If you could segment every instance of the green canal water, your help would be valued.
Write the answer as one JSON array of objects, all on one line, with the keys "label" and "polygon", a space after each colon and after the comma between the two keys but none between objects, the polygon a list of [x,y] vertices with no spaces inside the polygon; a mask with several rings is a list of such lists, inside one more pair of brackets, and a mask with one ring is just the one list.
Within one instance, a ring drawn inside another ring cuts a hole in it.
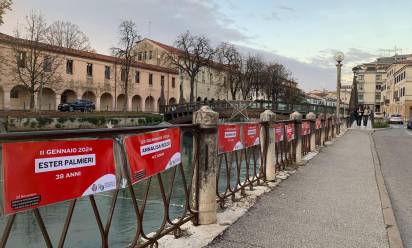
[{"label": "green canal water", "polygon": [[[89,199],[86,197],[78,200],[73,214],[68,233],[66,238],[65,247],[80,247],[89,248],[101,247],[100,234]],[[110,247],[127,247],[134,238],[137,228],[136,217],[130,196],[127,190],[121,190],[118,197],[109,234],[109,243]],[[28,211],[17,215],[6,247],[45,247],[45,243],[39,228],[32,212]],[[144,211],[143,224],[144,232],[147,234],[158,229],[161,225],[164,216],[163,211],[163,203],[157,179],[153,178],[151,183],[148,200]],[[57,246],[63,227],[69,206],[69,202],[61,203],[39,208],[52,242],[54,246]],[[172,220],[183,215],[184,194],[181,174],[177,172],[172,192],[170,208],[169,213]],[[191,134],[186,134],[183,139],[182,161],[184,166],[185,176],[189,186],[191,183],[191,164],[193,155],[192,147],[193,147]],[[102,220],[105,225],[112,198],[111,196],[112,192],[106,192],[103,194],[94,195],[96,200]],[[143,192],[147,184],[147,180],[134,186],[139,205],[141,206],[143,196]],[[226,183],[226,172],[223,164],[218,188],[220,192],[224,191]],[[162,173],[162,180],[168,193],[170,188],[170,181],[172,170]],[[235,178],[236,168],[233,163],[231,171],[231,186],[236,184]],[[0,217],[0,230],[2,234],[6,223],[6,217]],[[241,179],[244,179],[246,174],[245,165],[243,161],[241,173]],[[249,168],[249,173],[253,173],[253,168]]]}]

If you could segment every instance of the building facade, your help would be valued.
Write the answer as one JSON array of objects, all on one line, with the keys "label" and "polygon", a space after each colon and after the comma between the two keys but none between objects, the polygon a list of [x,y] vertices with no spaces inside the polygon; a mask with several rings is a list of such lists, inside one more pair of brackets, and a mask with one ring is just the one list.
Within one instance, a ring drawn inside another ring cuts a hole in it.
[{"label": "building facade", "polygon": [[[226,79],[226,75],[225,70],[222,69],[223,65],[212,62],[209,66],[200,68],[201,70],[196,78],[194,88],[194,94],[196,101],[200,101],[216,99],[229,99],[229,90],[225,87]],[[171,69],[176,69],[176,66],[171,64],[168,58],[168,56],[181,53],[182,51],[174,47],[146,38],[136,43],[137,61],[145,64],[161,66]],[[183,97],[184,101],[188,102],[190,98],[190,78],[186,73],[180,72],[176,82],[177,88],[181,86],[183,87]]]},{"label": "building facade", "polygon": [[396,55],[391,57],[383,57],[379,58],[374,62],[362,64],[357,66],[353,69],[355,78],[357,83],[358,103],[361,105],[368,106],[376,112],[382,112],[382,102],[383,104],[382,89],[384,84],[386,80],[388,68],[394,63],[405,60],[411,55]]},{"label": "building facade", "polygon": [[[58,57],[60,64],[56,71],[62,80],[41,85],[41,89],[34,93],[34,100],[36,109],[45,110],[56,110],[58,104],[78,99],[87,99],[96,103],[96,110],[107,111],[122,110],[125,103],[128,111],[141,111],[154,112],[158,111],[163,84],[164,99],[169,103],[176,103],[179,98],[179,90],[177,84],[179,77],[177,70],[154,64],[143,63],[138,61],[132,64],[129,75],[127,97],[125,93],[124,73],[121,62],[118,58],[101,54],[87,52],[44,44],[37,44],[44,55],[40,59],[44,60],[49,54]],[[26,56],[33,44],[26,40],[16,38],[0,33],[0,54],[3,60],[0,64],[0,110],[24,110],[29,108],[32,95],[27,86],[20,81],[15,69],[19,60],[23,67],[26,63]],[[19,44],[20,51],[16,51],[16,44]]]},{"label": "building facade", "polygon": [[396,62],[390,65],[386,71],[386,80],[382,90],[382,100],[383,112],[388,116],[394,114],[400,114],[407,121],[412,115],[412,57],[405,60]]}]

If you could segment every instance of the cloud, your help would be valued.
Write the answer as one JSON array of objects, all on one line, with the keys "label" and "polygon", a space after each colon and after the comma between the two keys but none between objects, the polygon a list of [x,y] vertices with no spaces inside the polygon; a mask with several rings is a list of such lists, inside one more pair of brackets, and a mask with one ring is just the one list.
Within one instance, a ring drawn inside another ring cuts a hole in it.
[{"label": "cloud", "polygon": [[270,62],[277,62],[282,64],[286,66],[291,72],[294,79],[299,83],[299,87],[306,91],[313,89],[321,89],[323,88],[331,90],[336,87],[336,69],[334,65],[330,67],[323,67],[313,64],[305,62],[300,61],[295,59],[280,55],[273,52],[246,47],[242,46],[238,46],[239,50],[245,55],[252,54],[256,54],[262,57],[265,61]]},{"label": "cloud", "polygon": [[268,15],[263,15],[262,18],[267,21],[274,20],[280,21],[281,19],[279,13],[275,12],[272,12]]},{"label": "cloud", "polygon": [[278,8],[282,10],[293,12],[294,10],[294,8],[286,6],[287,5],[279,5]]}]

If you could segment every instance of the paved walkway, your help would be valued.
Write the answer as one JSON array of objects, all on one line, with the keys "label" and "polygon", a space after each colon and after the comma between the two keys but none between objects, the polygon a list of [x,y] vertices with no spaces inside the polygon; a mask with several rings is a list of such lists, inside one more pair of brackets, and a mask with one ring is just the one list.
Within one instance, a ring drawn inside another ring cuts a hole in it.
[{"label": "paved walkway", "polygon": [[357,247],[388,247],[387,237],[382,215],[380,200],[374,172],[374,168],[368,131],[359,130],[349,130],[345,135],[330,146],[323,149],[321,153],[273,191],[261,197],[252,209],[224,232],[224,234],[213,242],[209,247]]}]

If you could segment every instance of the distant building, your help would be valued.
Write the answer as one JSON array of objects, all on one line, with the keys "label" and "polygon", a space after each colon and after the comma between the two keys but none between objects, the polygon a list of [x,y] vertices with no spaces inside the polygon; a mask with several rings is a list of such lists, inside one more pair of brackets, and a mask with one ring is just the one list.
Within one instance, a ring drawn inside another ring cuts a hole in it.
[{"label": "distant building", "polygon": [[382,112],[385,112],[386,115],[397,114],[401,114],[405,119],[409,119],[412,115],[412,56],[408,58],[408,59],[392,63],[386,70],[386,80],[382,88]]},{"label": "distant building", "polygon": [[[229,99],[229,94],[228,90],[225,86],[227,76],[222,64],[212,62],[209,66],[201,68],[201,70],[196,78],[194,88],[194,96],[197,101],[201,101],[215,99]],[[182,53],[183,51],[175,47],[147,38],[145,38],[136,44],[137,60],[140,63],[165,67],[171,69],[176,70],[176,66],[171,64],[168,60],[168,56]],[[190,98],[190,78],[183,72],[179,72],[179,74],[175,81],[173,82],[172,87],[177,89],[177,93],[181,84],[183,88],[183,98],[185,102],[188,102]],[[172,104],[177,102],[174,96],[170,96],[174,98],[167,97],[166,104]],[[180,96],[176,99],[179,101]]]},{"label": "distant building", "polygon": [[[307,92],[305,95],[306,102],[311,103],[309,104],[321,105],[325,106],[336,107],[336,103],[337,97],[336,91],[318,90],[314,90]],[[343,107],[347,107],[350,98],[346,98],[345,94],[342,94],[344,92],[344,88],[350,88],[350,86],[344,86],[341,92],[341,105]],[[351,96],[348,92],[347,97]],[[345,98],[349,100],[345,101],[344,100]]]},{"label": "distant building", "polygon": [[358,100],[358,104],[368,106],[376,112],[381,112],[381,106],[383,101],[382,96],[382,88],[386,79],[387,75],[387,69],[394,63],[406,60],[406,59],[412,55],[397,55],[390,57],[383,57],[379,58],[374,62],[362,64],[357,66],[353,69],[357,84]]}]

